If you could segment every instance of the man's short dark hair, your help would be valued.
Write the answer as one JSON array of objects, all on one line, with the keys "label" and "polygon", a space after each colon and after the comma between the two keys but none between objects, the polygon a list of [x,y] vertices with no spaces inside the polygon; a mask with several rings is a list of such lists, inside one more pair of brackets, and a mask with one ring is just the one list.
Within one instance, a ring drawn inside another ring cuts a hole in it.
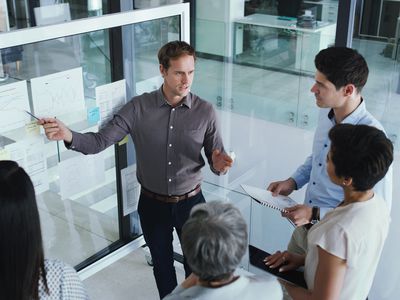
[{"label": "man's short dark hair", "polygon": [[354,85],[359,93],[367,82],[369,71],[367,64],[363,56],[353,49],[345,47],[330,47],[322,50],[315,56],[315,66],[318,71],[325,75],[328,80],[334,84],[337,90],[348,84],[354,84]]},{"label": "man's short dark hair", "polygon": [[393,144],[386,136],[384,132],[374,127],[366,125],[338,124],[331,129],[329,133],[329,137],[331,141],[331,159],[335,167],[335,172],[338,177],[352,178],[352,185],[355,191],[365,191],[373,188],[385,175],[393,160]]},{"label": "man's short dark hair", "polygon": [[196,59],[195,51],[193,47],[187,43],[183,41],[173,41],[166,44],[163,47],[162,46],[158,52],[158,56],[159,64],[163,66],[167,70],[170,66],[170,60],[178,59],[180,56],[184,55],[188,55],[193,56],[194,59]]}]

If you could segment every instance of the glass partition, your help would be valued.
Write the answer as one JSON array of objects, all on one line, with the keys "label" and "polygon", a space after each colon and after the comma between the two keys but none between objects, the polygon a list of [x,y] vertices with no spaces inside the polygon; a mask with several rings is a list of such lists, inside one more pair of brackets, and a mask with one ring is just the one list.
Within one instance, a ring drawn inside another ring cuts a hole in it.
[{"label": "glass partition", "polygon": [[132,52],[134,53],[133,64],[134,68],[128,71],[133,73],[133,77],[135,82],[134,86],[135,94],[139,95],[145,92],[149,92],[159,88],[161,86],[162,80],[160,75],[157,55],[160,48],[169,41],[180,40],[180,16],[172,16],[170,17],[148,21],[135,24],[133,28],[133,48]]},{"label": "glass partition", "polygon": [[[96,116],[91,115],[96,105],[96,88],[111,82],[110,62],[107,29],[88,33],[1,49],[4,74],[3,79],[0,83],[1,107],[0,111],[2,122],[2,150],[10,159],[18,161],[27,171],[34,182],[43,231],[46,256],[60,258],[74,265],[81,262],[119,239],[116,186],[115,154],[113,148],[109,148],[102,155],[86,157],[79,153],[67,150],[62,143],[48,141],[35,124],[36,119],[27,113],[40,117],[50,116],[59,118],[72,129],[81,132],[98,129]],[[21,59],[18,64],[12,61],[12,55],[19,55]],[[72,248],[67,246],[76,245]],[[93,42],[95,36],[97,41]]]},{"label": "glass partition", "polygon": [[[400,143],[400,120],[398,115],[400,111],[399,58],[399,23],[400,1],[373,1],[367,0],[365,1],[357,1],[352,44],[352,48],[357,49],[365,58],[369,66],[370,73],[368,81],[363,91],[363,96],[369,111],[383,124],[388,136],[395,145],[395,154],[393,166],[393,199],[398,199],[400,195],[400,187],[397,183],[397,179],[400,172],[400,153],[399,149]],[[397,288],[400,282],[397,271],[400,266],[397,259],[398,240],[400,224],[397,216],[400,212],[400,206],[397,201],[393,201],[391,212],[392,220],[388,237],[386,241],[371,292],[368,298],[381,300],[397,298]]]},{"label": "glass partition", "polygon": [[[195,30],[195,45],[199,58],[196,64],[196,72],[192,91],[217,106],[226,150],[234,152],[236,156],[234,166],[225,176],[216,176],[205,168],[205,184],[203,188],[207,201],[225,199],[240,207],[250,225],[250,243],[270,252],[286,248],[294,227],[276,211],[253,202],[243,191],[240,184],[246,184],[265,189],[271,181],[287,179],[304,161],[311,152],[314,129],[317,123],[318,109],[315,103],[315,97],[310,91],[314,81],[314,57],[322,49],[334,44],[339,1],[299,1],[298,5],[293,1],[277,1],[209,1],[196,1]],[[299,203],[303,203],[305,189],[301,189],[290,196]],[[247,269],[246,258],[241,265]]]},{"label": "glass partition", "polygon": [[234,43],[233,57],[235,63],[249,65],[279,71],[284,71],[303,72],[313,75],[314,71],[314,64],[313,60],[316,53],[334,43],[336,23],[317,21],[314,28],[302,27],[295,18],[285,18],[273,15],[259,14],[254,14],[235,21],[235,29],[234,36],[237,40]]},{"label": "glass partition", "polygon": [[[198,66],[202,69],[212,68],[208,75],[212,80],[205,79],[203,84],[203,75],[198,72],[194,87],[198,93],[218,106],[236,113],[288,125],[312,130],[316,124],[317,112],[313,98],[309,91],[315,71],[314,56],[322,49],[334,44],[336,28],[338,1],[304,1],[295,5],[286,1],[250,1],[197,1],[195,22],[196,26],[196,48],[199,56],[207,67]],[[232,64],[225,62],[232,59]]]},{"label": "glass partition", "polygon": [[[183,38],[188,40],[188,4],[178,4],[166,10],[156,9],[134,11],[84,20],[73,21],[69,24],[50,25],[45,28],[34,28],[0,34],[1,69],[0,80],[0,159],[15,159],[28,172],[34,184],[41,220],[46,257],[54,257],[62,259],[70,264],[83,266],[82,261],[92,262],[97,258],[124,244],[121,236],[136,237],[138,232],[124,232],[123,222],[129,222],[131,213],[135,215],[135,207],[128,207],[131,200],[129,187],[123,186],[121,191],[119,179],[121,169],[126,167],[121,161],[127,141],[121,141],[119,146],[111,147],[96,155],[86,155],[67,150],[62,142],[49,141],[43,134],[43,130],[36,125],[36,117],[56,117],[77,132],[97,131],[135,91],[128,79],[136,76],[143,81],[148,78],[148,65],[141,66],[138,61],[133,61],[134,67],[125,70],[126,80],[123,74],[116,73],[116,69],[122,70],[122,48],[112,52],[110,44],[118,38],[118,32],[130,33],[130,39],[140,55],[140,50],[148,50],[141,53],[141,61],[145,62],[146,54],[152,54],[163,43],[169,40]],[[131,74],[142,67],[143,73]]]},{"label": "glass partition", "polygon": [[[167,17],[135,24],[131,29],[124,28],[124,34],[129,35],[132,31],[133,41],[124,45],[124,58],[129,61],[128,66],[125,70],[125,78],[130,78],[129,83],[132,87],[131,96],[140,95],[146,92],[150,92],[160,88],[163,82],[159,69],[158,56],[158,51],[166,42],[177,40],[185,40],[185,36],[181,30],[181,20],[179,15]],[[141,233],[139,218],[137,211],[131,215],[133,232]],[[135,165],[135,151],[131,139],[128,145],[128,164]],[[182,253],[178,239],[176,236],[174,243],[175,252],[180,254]]]},{"label": "glass partition", "polygon": [[[298,26],[299,14],[280,14],[274,1],[251,1],[196,2],[196,48],[200,51],[193,91],[213,103],[220,108],[219,113],[225,146],[236,154],[235,165],[226,176],[217,177],[210,172],[206,173],[206,200],[227,199],[241,207],[250,224],[250,243],[269,252],[286,249],[293,227],[278,211],[259,205],[243,194],[240,184],[246,184],[265,189],[270,182],[288,178],[311,152],[313,132],[317,122],[317,109],[314,96],[310,91],[314,81],[312,59],[318,51],[330,45],[334,40],[339,1],[302,1],[316,18],[316,22],[331,28],[328,32],[316,32],[317,27],[307,30]],[[399,108],[399,73],[398,18],[400,7],[396,1],[359,1],[352,47],[357,49],[365,56],[370,68],[370,77],[362,93],[369,111],[381,121],[395,146],[394,183],[399,172],[399,119],[396,114]],[[397,219],[393,218],[389,234],[369,299],[396,299],[398,282],[396,258],[397,240],[400,226]],[[290,196],[300,204],[304,201],[304,188]],[[393,199],[400,197],[400,188],[393,184]],[[397,216],[400,206],[393,202],[391,216]],[[244,14],[239,16],[237,6],[244,5]],[[281,21],[287,21],[286,26],[282,25]],[[207,14],[211,6],[213,13]],[[230,37],[229,44],[226,37]]]},{"label": "glass partition", "polygon": [[28,1],[2,0],[0,3],[0,20],[2,16],[7,19],[7,26],[3,31],[7,31],[20,29],[30,27],[67,22],[76,19],[88,18],[87,17],[104,15],[109,13],[108,8],[111,1],[93,0],[78,1],[74,0],[38,0]]}]

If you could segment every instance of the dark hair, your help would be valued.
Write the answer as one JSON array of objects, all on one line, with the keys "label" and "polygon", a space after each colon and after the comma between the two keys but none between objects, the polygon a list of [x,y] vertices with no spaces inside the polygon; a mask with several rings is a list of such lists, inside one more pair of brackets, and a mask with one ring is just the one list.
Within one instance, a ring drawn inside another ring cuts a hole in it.
[{"label": "dark hair", "polygon": [[196,205],[192,210],[189,218],[183,227],[182,232],[182,248],[188,264],[196,275],[202,280],[208,282],[216,280],[223,280],[230,277],[239,264],[247,249],[247,225],[239,210],[231,204],[217,201]]},{"label": "dark hair", "polygon": [[162,47],[160,49],[158,52],[158,56],[159,64],[163,66],[167,70],[170,66],[170,59],[174,60],[178,58],[183,55],[188,55],[193,56],[194,60],[196,59],[195,51],[193,47],[187,43],[183,41],[173,41],[166,44]]},{"label": "dark hair", "polygon": [[381,180],[385,175],[393,160],[393,144],[386,136],[384,132],[372,126],[364,125],[338,124],[333,127],[328,134],[331,141],[331,160],[335,167],[335,174],[339,177],[345,177],[352,178],[352,185],[355,191],[365,191],[373,188],[375,184]]},{"label": "dark hair", "polygon": [[0,299],[24,300],[39,299],[38,290],[39,280],[41,276],[45,287],[48,292],[44,263],[44,256],[39,216],[33,184],[25,171],[14,161],[0,161],[0,239],[1,243],[0,250],[0,269],[3,275],[0,281]]},{"label": "dark hair", "polygon": [[325,75],[328,80],[334,84],[337,90],[348,84],[354,84],[354,85],[359,93],[366,83],[368,78],[369,70],[366,62],[363,56],[353,49],[345,47],[330,47],[322,50],[315,56],[315,66],[317,70]]}]

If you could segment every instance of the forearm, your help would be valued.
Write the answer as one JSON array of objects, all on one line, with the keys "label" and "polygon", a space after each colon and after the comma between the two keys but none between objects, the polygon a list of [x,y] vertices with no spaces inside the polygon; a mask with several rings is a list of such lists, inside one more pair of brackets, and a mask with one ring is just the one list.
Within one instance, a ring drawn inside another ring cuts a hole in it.
[{"label": "forearm", "polygon": [[221,153],[225,153],[225,150],[216,117],[215,111],[212,109],[210,112],[210,117],[207,129],[204,137],[203,144],[205,154],[211,170],[214,174],[218,175],[222,175],[227,172],[220,172],[214,165],[212,157],[215,150],[219,150]]},{"label": "forearm", "polygon": [[85,133],[80,133],[72,131],[72,139],[71,143],[65,143],[66,147],[73,150],[80,152],[84,154],[93,154],[98,153],[110,146],[120,141],[129,133],[128,129],[121,119],[114,118],[114,119],[96,133],[91,132]]},{"label": "forearm", "polygon": [[291,177],[296,183],[297,189],[298,189],[302,188],[305,184],[309,182],[312,166],[312,156],[308,156],[306,160],[303,165],[302,165],[293,173]]},{"label": "forearm", "polygon": [[99,133],[84,133],[72,132],[72,139],[71,143],[65,142],[65,146],[69,149],[86,154],[95,154],[100,152],[108,147],[114,143],[114,141],[106,138]]}]

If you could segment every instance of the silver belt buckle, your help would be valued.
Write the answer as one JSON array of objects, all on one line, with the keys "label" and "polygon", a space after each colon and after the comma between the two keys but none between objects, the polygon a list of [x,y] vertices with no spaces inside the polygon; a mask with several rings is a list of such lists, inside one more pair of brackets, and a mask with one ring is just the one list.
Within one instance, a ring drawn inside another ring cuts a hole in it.
[{"label": "silver belt buckle", "polygon": [[170,196],[169,198],[171,202],[175,203],[179,202],[179,200],[180,196]]}]

